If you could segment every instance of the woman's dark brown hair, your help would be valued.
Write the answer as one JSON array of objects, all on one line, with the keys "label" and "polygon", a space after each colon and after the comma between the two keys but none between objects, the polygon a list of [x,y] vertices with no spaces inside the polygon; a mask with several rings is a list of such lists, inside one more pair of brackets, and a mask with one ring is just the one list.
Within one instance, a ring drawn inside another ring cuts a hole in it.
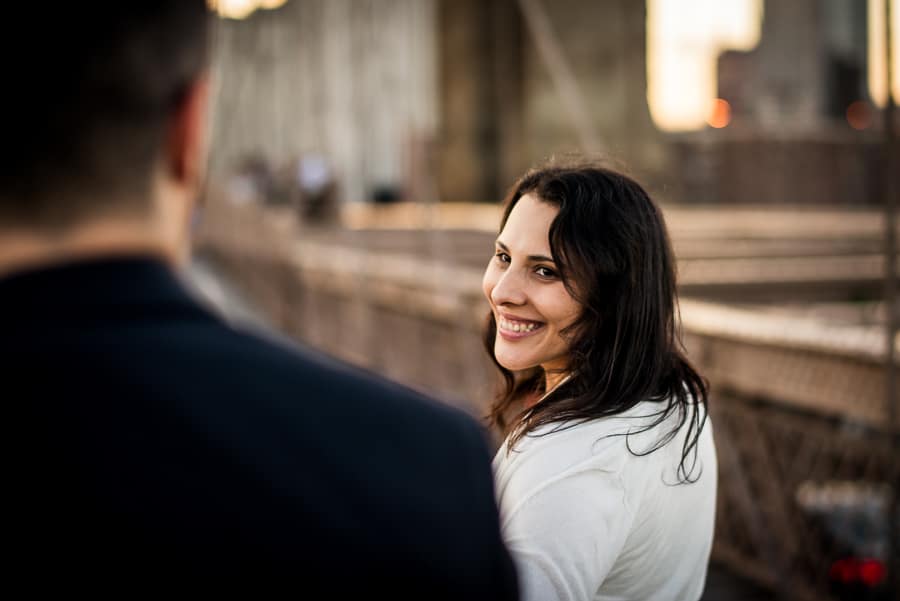
[{"label": "woman's dark brown hair", "polygon": [[652,423],[639,429],[643,433],[676,415],[674,427],[663,434],[652,448],[631,453],[646,455],[669,443],[686,423],[688,427],[678,471],[680,481],[691,482],[696,461],[697,443],[706,419],[708,385],[686,359],[677,322],[676,267],[662,212],[639,184],[621,173],[595,165],[540,168],[526,173],[512,188],[505,202],[500,231],[520,198],[528,193],[560,209],[549,229],[550,249],[567,290],[584,307],[578,320],[564,331],[570,350],[568,370],[572,377],[538,403],[521,411],[520,403],[530,395],[544,393],[544,373],[540,367],[516,374],[500,366],[493,352],[497,325],[492,314],[488,318],[483,343],[505,379],[505,386],[493,404],[488,417],[492,425],[509,438],[509,450],[524,436],[549,423],[564,428],[586,421],[620,414],[646,400],[660,405]]}]

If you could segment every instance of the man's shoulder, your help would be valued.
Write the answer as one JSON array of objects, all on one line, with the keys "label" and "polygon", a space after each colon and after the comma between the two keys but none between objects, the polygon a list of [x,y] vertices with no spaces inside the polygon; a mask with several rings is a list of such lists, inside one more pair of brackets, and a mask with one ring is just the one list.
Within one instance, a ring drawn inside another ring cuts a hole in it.
[{"label": "man's shoulder", "polygon": [[376,411],[393,415],[400,412],[420,421],[419,426],[425,426],[431,420],[441,423],[452,422],[463,428],[478,423],[469,413],[429,394],[383,376],[363,366],[353,364],[310,347],[277,331],[218,323],[208,325],[209,342],[200,352],[219,356],[215,363],[231,365],[234,371],[254,380],[262,389],[275,390],[280,388],[308,399],[325,399],[333,403],[347,403],[349,409],[355,406],[363,407],[366,413]]},{"label": "man's shoulder", "polygon": [[[290,432],[286,453],[292,452],[295,445],[303,446],[305,457],[317,456],[320,464],[337,465],[353,457],[353,463],[362,472],[379,474],[380,484],[370,483],[370,488],[414,492],[406,486],[413,477],[419,486],[441,492],[439,496],[447,499],[476,498],[477,490],[462,491],[459,487],[478,488],[485,483],[477,483],[482,468],[488,482],[490,461],[488,433],[473,415],[442,400],[310,348],[278,334],[263,334],[226,327],[216,335],[222,340],[209,351],[223,353],[215,362],[228,367],[230,374],[227,392],[238,391],[229,400],[232,421],[243,416],[270,421],[272,415],[277,415],[281,432]],[[217,383],[218,392],[227,390]]]}]

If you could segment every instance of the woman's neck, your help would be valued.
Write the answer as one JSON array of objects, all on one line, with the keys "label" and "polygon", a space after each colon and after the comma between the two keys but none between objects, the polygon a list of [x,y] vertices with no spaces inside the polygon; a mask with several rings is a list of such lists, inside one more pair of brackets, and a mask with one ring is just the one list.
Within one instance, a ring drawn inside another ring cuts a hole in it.
[{"label": "woman's neck", "polygon": [[570,378],[571,374],[560,372],[547,372],[545,375],[545,392],[539,397],[526,402],[526,408],[530,408],[539,403],[549,396],[552,392],[558,388]]},{"label": "woman's neck", "polygon": [[561,385],[564,381],[569,380],[570,374],[563,372],[546,372],[545,377],[545,391],[544,396],[546,396]]}]

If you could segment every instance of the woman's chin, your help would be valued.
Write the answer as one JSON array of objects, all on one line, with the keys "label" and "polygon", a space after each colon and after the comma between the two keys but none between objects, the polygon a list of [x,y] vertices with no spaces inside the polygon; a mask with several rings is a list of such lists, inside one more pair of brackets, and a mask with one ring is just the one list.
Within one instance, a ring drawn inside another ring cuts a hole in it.
[{"label": "woman's chin", "polygon": [[495,354],[497,362],[504,368],[512,372],[517,372],[527,370],[535,367],[538,365],[531,361],[526,360],[522,358],[508,357]]}]

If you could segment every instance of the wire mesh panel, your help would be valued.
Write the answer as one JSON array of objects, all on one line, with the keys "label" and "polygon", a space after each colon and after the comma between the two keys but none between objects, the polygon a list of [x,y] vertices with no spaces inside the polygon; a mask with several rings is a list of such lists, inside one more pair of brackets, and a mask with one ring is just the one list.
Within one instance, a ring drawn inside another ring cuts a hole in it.
[{"label": "wire mesh panel", "polygon": [[713,409],[722,478],[719,498],[715,554],[732,568],[768,585],[788,599],[848,599],[861,592],[872,598],[885,598],[889,494],[900,476],[889,433],[767,403],[719,397]]}]

